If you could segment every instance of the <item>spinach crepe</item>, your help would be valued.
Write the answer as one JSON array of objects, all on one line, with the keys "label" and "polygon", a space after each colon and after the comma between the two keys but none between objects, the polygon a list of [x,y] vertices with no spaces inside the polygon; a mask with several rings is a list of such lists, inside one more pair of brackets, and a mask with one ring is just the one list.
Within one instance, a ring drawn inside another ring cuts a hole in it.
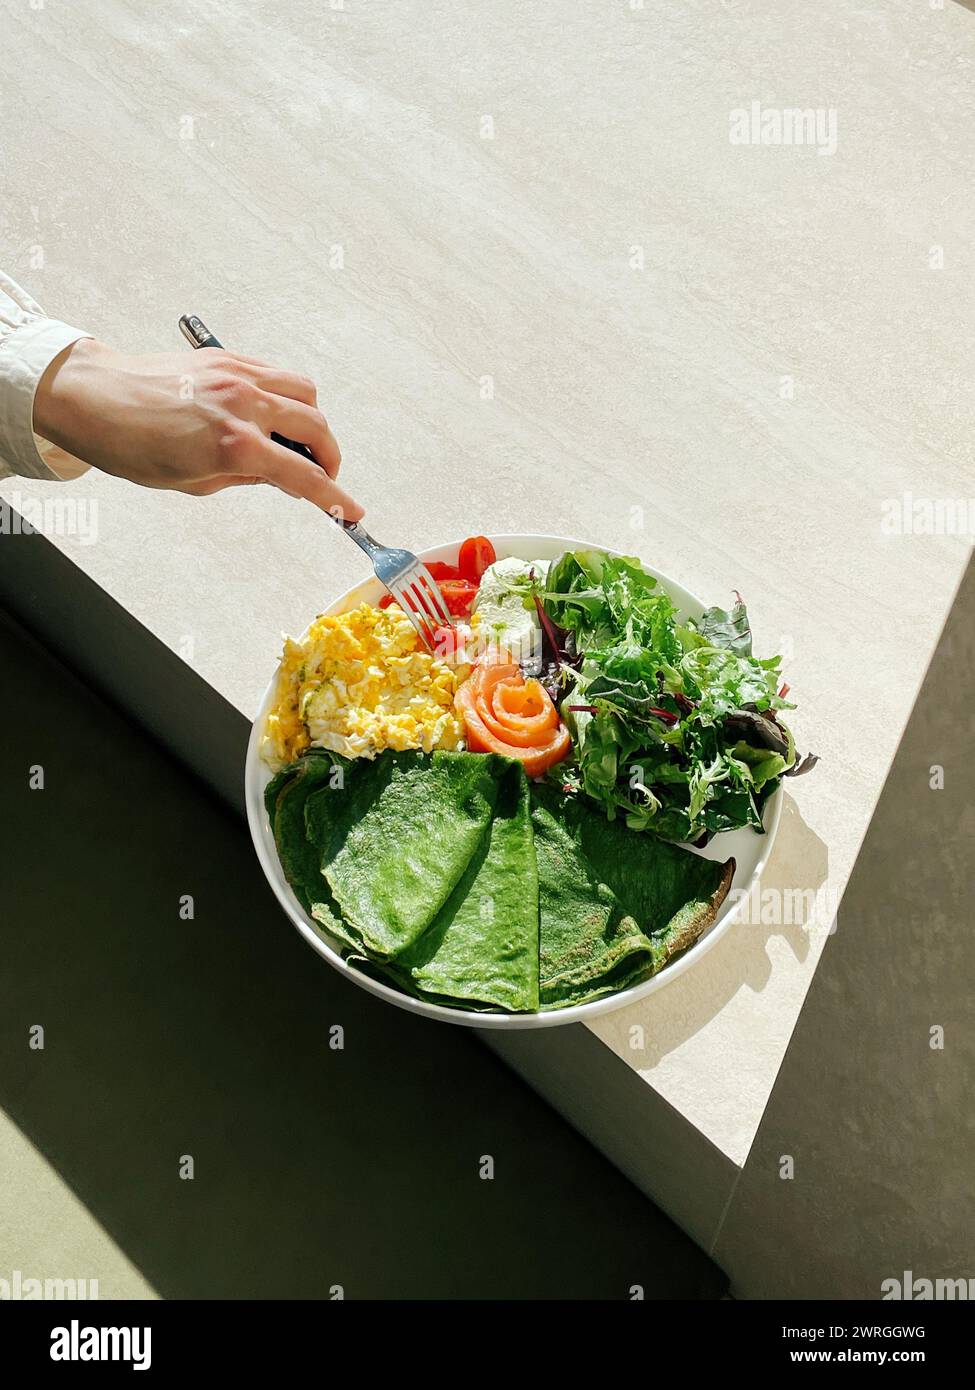
[{"label": "spinach crepe", "polygon": [[735,861],[720,864],[656,839],[630,831],[619,821],[611,822],[581,799],[564,795],[550,787],[539,785],[532,788],[534,833],[540,896],[540,1003],[543,1008],[559,1008],[604,997],[659,971],[668,960],[694,942],[711,923],[731,884]]},{"label": "spinach crepe", "polygon": [[348,928],[369,956],[382,960],[397,958],[418,942],[456,887],[488,831],[498,793],[497,761],[470,754],[436,752],[429,757],[416,753],[389,753],[372,761],[357,759],[349,765],[341,788],[322,787],[310,796],[305,807],[305,835],[320,848],[320,867]]},{"label": "spinach crepe", "polygon": [[583,801],[539,783],[530,784],[519,761],[471,752],[387,753],[374,760],[351,760],[313,749],[272,779],[265,801],[283,869],[303,907],[326,935],[338,941],[350,963],[414,996],[463,1009],[527,1012],[602,998],[654,973],[709,926],[730,884],[734,861],[722,865],[611,822]]},{"label": "spinach crepe", "polygon": [[404,962],[417,989],[425,996],[492,1006],[507,1011],[536,1011],[539,1006],[538,983],[538,883],[532,831],[529,787],[521,765],[501,762],[496,809],[485,838],[427,934]]},{"label": "spinach crepe", "polygon": [[327,886],[321,878],[319,861],[320,855],[306,837],[304,831],[304,808],[309,795],[330,781],[334,782],[343,775],[342,761],[330,754],[313,752],[278,773],[265,790],[265,802],[282,866],[293,891],[307,911],[327,892]]},{"label": "spinach crepe", "polygon": [[322,750],[309,750],[295,763],[277,773],[265,790],[265,800],[282,867],[296,897],[313,920],[350,949],[357,949],[358,943],[345,929],[342,917],[320,868],[320,849],[308,839],[305,833],[305,809],[308,798],[322,787],[342,785],[347,764],[342,758]]}]

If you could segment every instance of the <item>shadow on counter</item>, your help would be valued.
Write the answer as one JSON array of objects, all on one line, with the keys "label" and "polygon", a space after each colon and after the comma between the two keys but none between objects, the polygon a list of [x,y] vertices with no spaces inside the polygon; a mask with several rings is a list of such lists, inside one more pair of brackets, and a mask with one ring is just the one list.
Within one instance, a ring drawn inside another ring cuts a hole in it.
[{"label": "shadow on counter", "polygon": [[[470,1035],[390,1008],[350,985],[313,956],[283,918],[266,887],[240,820],[5,616],[0,621],[0,699],[9,731],[0,779],[6,860],[0,1014],[0,1103],[161,1295],[169,1297],[327,1297],[336,1285],[350,1298],[629,1298],[635,1284],[650,1298],[715,1298],[726,1287],[723,1275],[694,1244]],[[28,1048],[28,1029],[44,1025],[44,1050]],[[29,788],[29,767],[43,766],[44,790]],[[180,1179],[181,1160],[193,1158],[193,1181]],[[494,1179],[479,1177],[485,1155],[494,1159]],[[342,1049],[329,1045],[336,1027],[343,1029]],[[193,919],[180,915],[188,895]]]}]

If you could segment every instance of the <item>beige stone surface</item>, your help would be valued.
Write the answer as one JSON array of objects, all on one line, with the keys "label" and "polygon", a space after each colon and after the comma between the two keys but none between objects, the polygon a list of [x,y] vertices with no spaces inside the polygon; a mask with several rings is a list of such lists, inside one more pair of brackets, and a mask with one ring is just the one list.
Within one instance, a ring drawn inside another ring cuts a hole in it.
[{"label": "beige stone surface", "polygon": [[[0,1171],[3,1175],[3,1220],[0,1280],[5,1281],[7,1297],[29,1281],[74,1281],[74,1291],[90,1299],[155,1298],[157,1294],[63,1180],[4,1113],[0,1112]],[[48,1292],[64,1286],[56,1282],[48,1285]]]},{"label": "beige stone surface", "polygon": [[[52,311],[126,349],[172,349],[180,312],[198,312],[228,345],[313,373],[343,451],[345,478],[379,537],[418,548],[473,531],[566,533],[635,552],[711,602],[746,595],[761,652],[785,649],[800,742],[823,755],[818,770],[793,786],[766,885],[842,891],[969,550],[966,537],[884,535],[885,498],[973,496],[971,364],[975,15],[898,0],[870,8],[711,0],[571,0],[559,6],[448,0],[402,3],[242,0],[0,3],[5,49],[2,109],[6,192],[0,212],[0,263]],[[261,489],[196,501],[89,475],[70,492],[98,506],[98,542],[55,534],[57,543],[245,713],[254,712],[280,643],[363,570],[358,553],[308,507]],[[598,1021],[597,1035],[738,1163],[745,1158],[818,958],[823,926],[739,924],[701,964],[639,1007]],[[730,113],[751,104],[835,110],[837,147],[732,145]],[[14,501],[55,491],[11,481],[1,491]]]}]

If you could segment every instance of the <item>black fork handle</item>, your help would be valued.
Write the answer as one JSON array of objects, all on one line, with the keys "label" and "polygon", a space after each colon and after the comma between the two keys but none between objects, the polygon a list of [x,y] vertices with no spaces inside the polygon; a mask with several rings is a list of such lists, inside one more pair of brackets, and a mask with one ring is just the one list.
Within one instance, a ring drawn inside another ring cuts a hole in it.
[{"label": "black fork handle", "polygon": [[[179,320],[179,329],[193,348],[213,348],[222,349],[224,345],[210,331],[197,315],[182,315]],[[318,462],[310,449],[304,444],[281,435],[273,431],[270,437],[275,442],[299,454],[307,460],[319,467]]]}]

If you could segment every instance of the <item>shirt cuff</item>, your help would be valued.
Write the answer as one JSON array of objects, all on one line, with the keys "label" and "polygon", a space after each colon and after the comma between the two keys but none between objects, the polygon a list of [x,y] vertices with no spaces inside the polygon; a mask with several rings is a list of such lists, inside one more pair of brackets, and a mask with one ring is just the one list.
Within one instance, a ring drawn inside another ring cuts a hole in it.
[{"label": "shirt cuff", "polygon": [[56,320],[39,319],[19,327],[0,341],[0,458],[15,474],[40,479],[61,481],[76,477],[88,468],[87,464],[35,435],[33,428],[33,408],[35,392],[43,374],[58,355],[78,340],[94,335]]}]

